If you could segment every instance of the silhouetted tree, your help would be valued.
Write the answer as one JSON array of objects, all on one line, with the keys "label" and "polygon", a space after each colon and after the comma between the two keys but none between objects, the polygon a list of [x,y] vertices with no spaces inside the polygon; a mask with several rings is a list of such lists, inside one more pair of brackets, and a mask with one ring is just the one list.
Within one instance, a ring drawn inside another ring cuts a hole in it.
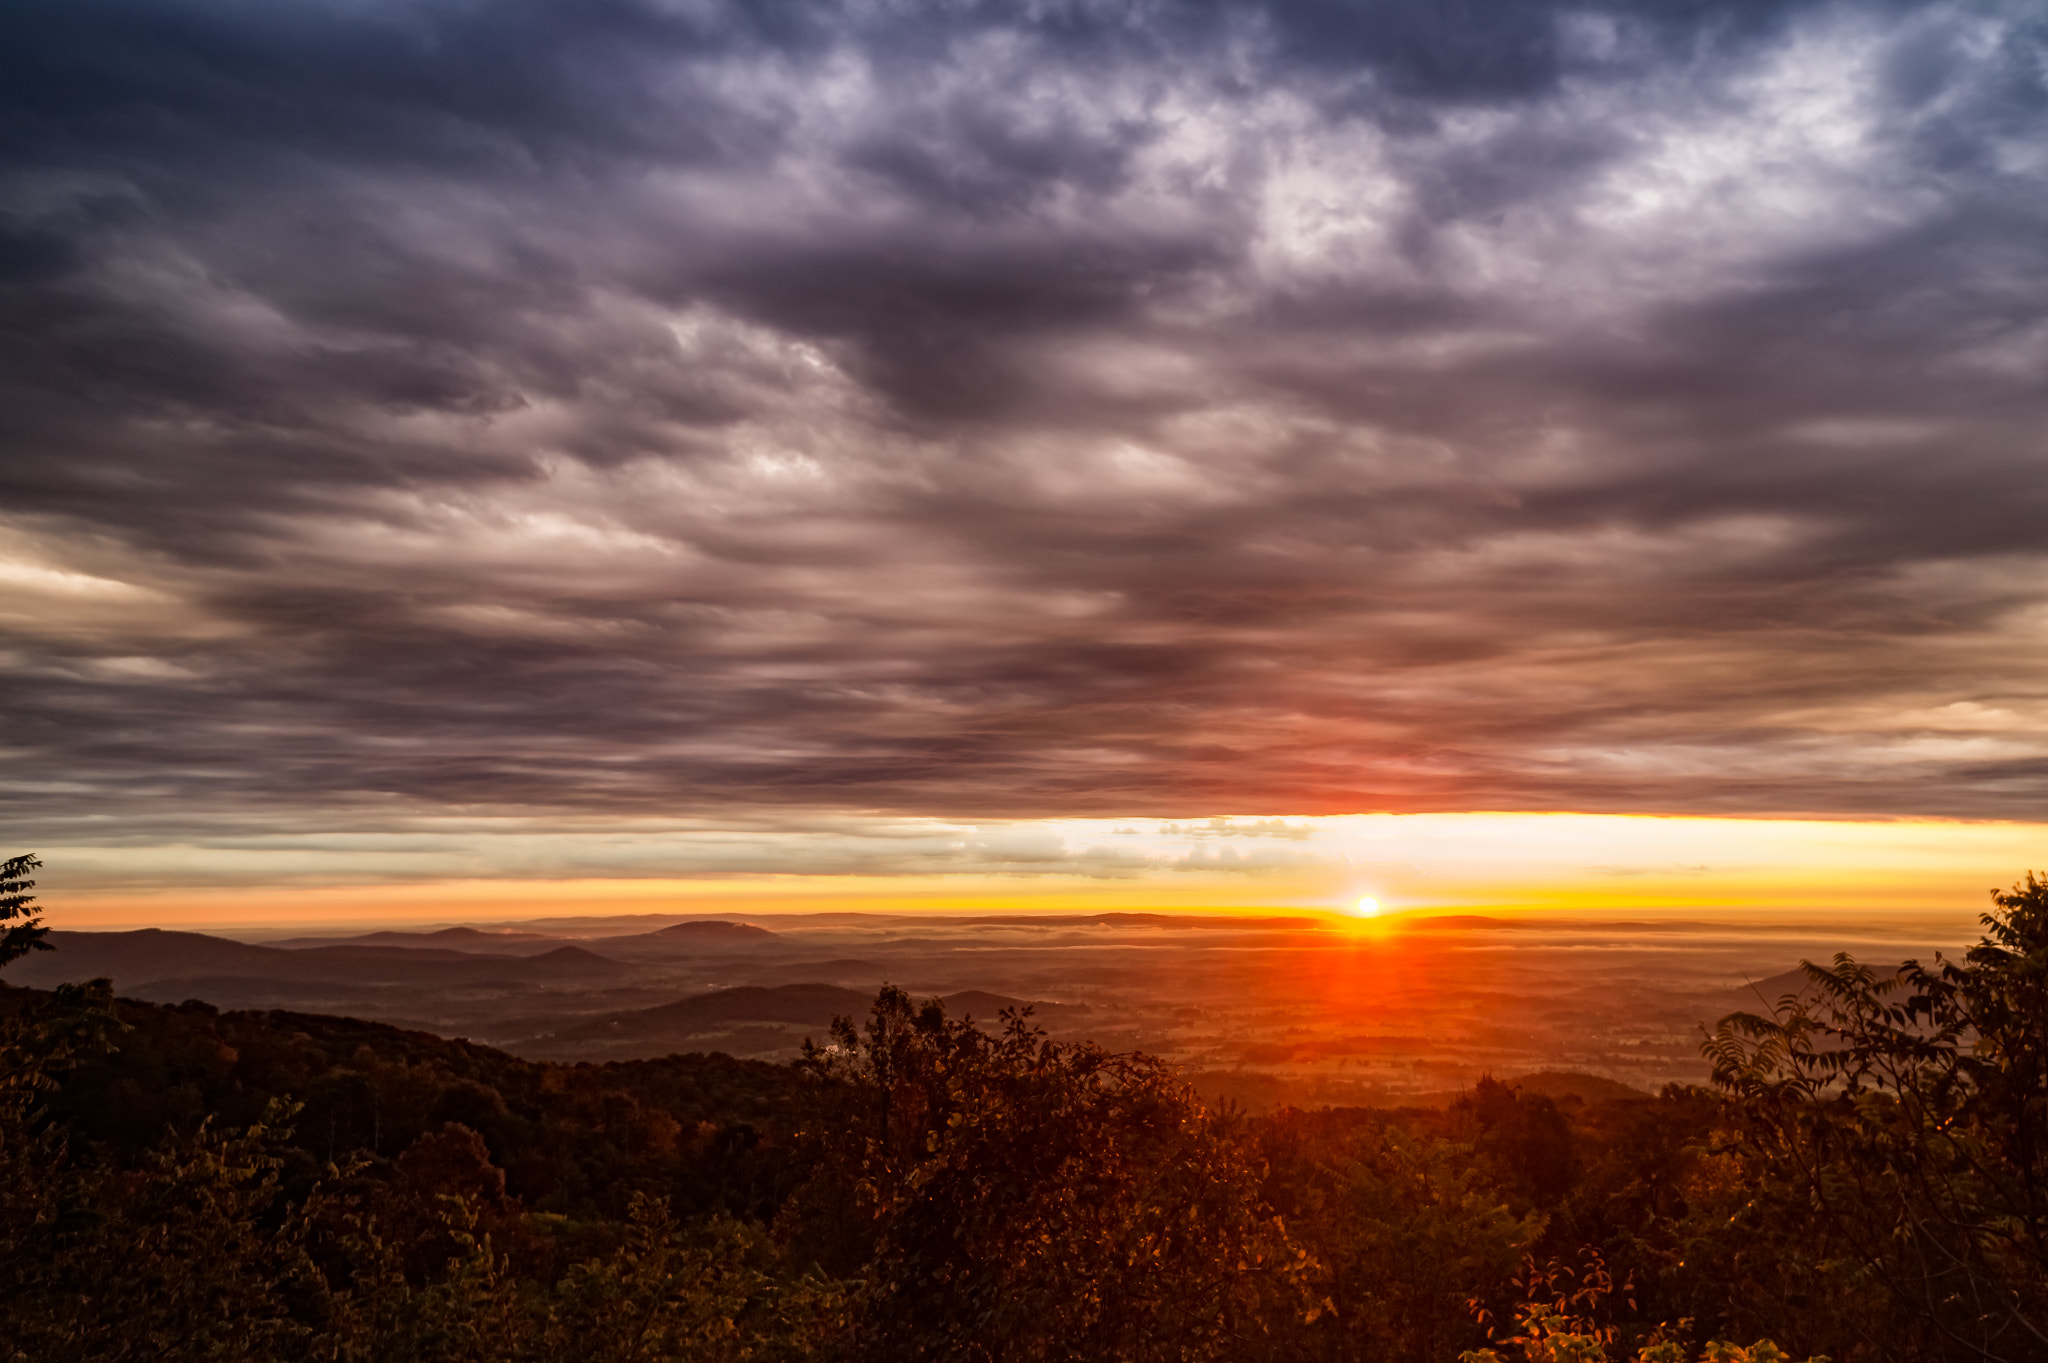
[{"label": "silhouetted tree", "polygon": [[1271,1328],[1299,1321],[1309,1305],[1301,1287],[1307,1260],[1258,1196],[1258,1175],[1242,1146],[1157,1059],[1050,1041],[1022,1015],[1008,1013],[995,1034],[947,1017],[937,1001],[917,1007],[900,990],[884,988],[863,1031],[840,1019],[829,1048],[807,1048],[804,1066],[849,1094],[854,1121],[827,1178],[852,1179],[874,1235],[856,1322],[857,1353],[868,1358],[967,1360],[1256,1358],[1276,1347]]},{"label": "silhouetted tree", "polygon": [[28,876],[43,865],[34,854],[23,854],[0,862],[0,922],[8,925],[0,934],[0,968],[35,950],[51,950],[45,939],[48,930],[42,926],[32,891],[36,882]]},{"label": "silhouetted tree", "polygon": [[1927,1333],[1922,1348],[1941,1357],[2021,1360],[2048,1357],[2048,883],[2030,874],[2009,893],[1995,892],[1983,939],[1960,961],[1908,962],[1896,975],[1882,976],[1844,954],[1830,967],[1805,964],[1811,991],[1784,999],[1770,1016],[1736,1014],[1722,1020],[1706,1047],[1716,1083],[1736,1098],[1754,1146],[1799,1199],[1812,1225],[1835,1228],[1851,1260],[1883,1286]]}]

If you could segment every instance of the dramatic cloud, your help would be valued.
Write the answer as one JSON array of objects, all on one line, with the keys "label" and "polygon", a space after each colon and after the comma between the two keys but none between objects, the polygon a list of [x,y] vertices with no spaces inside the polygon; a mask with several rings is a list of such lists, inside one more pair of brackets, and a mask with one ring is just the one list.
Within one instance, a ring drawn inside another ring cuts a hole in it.
[{"label": "dramatic cloud", "polygon": [[17,0],[0,12],[0,782],[20,836],[115,827],[157,835],[297,812],[352,829],[443,810],[629,819],[867,811],[944,820],[1489,809],[2048,818],[2048,31],[2038,4],[1060,3],[923,5],[692,0]]}]

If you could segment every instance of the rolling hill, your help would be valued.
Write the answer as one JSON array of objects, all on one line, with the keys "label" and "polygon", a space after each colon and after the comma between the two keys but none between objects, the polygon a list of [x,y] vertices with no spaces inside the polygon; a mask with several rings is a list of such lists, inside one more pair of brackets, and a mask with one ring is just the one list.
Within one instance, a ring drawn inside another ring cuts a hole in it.
[{"label": "rolling hill", "polygon": [[54,951],[33,953],[6,968],[7,983],[37,988],[107,976],[120,991],[132,993],[163,981],[229,979],[339,983],[357,985],[407,983],[442,985],[495,981],[530,983],[605,979],[629,972],[628,966],[577,946],[562,945],[531,957],[506,957],[434,948],[346,945],[292,949],[248,944],[197,933],[144,929],[126,932],[51,931],[47,939]]},{"label": "rolling hill", "polygon": [[[545,1017],[525,1020],[537,1029],[530,1035],[514,1035],[518,1024],[509,1022],[497,1045],[530,1058],[565,1056],[599,1059],[644,1058],[691,1050],[720,1050],[740,1056],[793,1051],[807,1036],[822,1041],[835,1016],[864,1018],[874,1001],[874,991],[811,982],[771,986],[746,986],[717,990],[653,1007],[611,1013],[561,1024]],[[1025,1007],[1025,1001],[972,989],[941,997],[949,1015],[993,1024],[1001,1009]],[[1039,1003],[1034,1010],[1047,1016],[1087,1012],[1086,1008]]]}]

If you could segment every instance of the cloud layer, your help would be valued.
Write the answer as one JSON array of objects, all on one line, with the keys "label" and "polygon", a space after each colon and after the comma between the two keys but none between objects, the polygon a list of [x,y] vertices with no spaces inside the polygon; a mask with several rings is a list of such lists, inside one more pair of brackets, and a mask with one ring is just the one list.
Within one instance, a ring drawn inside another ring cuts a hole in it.
[{"label": "cloud layer", "polygon": [[309,821],[519,808],[595,817],[841,809],[954,819],[1512,809],[2048,818],[2048,29],[2036,4],[969,4],[478,0],[19,0],[0,13],[0,775],[13,827],[177,829],[301,809]]}]

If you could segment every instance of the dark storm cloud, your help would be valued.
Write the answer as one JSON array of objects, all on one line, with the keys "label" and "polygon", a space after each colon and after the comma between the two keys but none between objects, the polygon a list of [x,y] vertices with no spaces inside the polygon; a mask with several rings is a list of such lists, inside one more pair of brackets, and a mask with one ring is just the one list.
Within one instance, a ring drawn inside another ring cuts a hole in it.
[{"label": "dark storm cloud", "polygon": [[2048,29],[2032,5],[984,4],[22,2],[0,15],[0,550],[8,796],[17,826],[99,819],[163,828],[280,807],[546,808],[621,815],[824,806],[962,817],[1487,808],[2048,816],[2048,449]]}]

